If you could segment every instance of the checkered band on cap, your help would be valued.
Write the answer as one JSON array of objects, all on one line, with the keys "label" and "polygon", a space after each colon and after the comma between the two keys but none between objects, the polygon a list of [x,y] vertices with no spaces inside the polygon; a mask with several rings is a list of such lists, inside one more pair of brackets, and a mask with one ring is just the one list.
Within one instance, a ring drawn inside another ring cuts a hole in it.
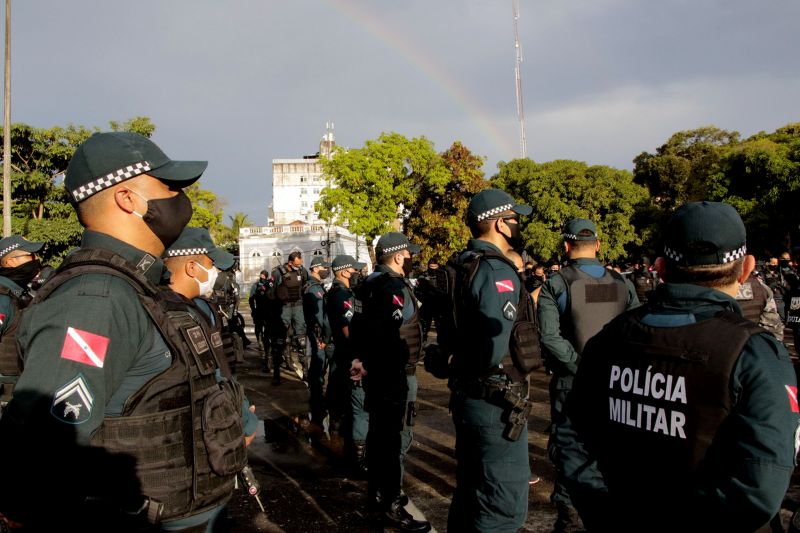
[{"label": "checkered band on cap", "polygon": [[575,234],[566,233],[564,234],[563,235],[563,239],[566,240],[570,240],[574,241],[578,240],[578,236]]},{"label": "checkered band on cap", "polygon": [[117,170],[86,184],[85,184],[70,192],[75,200],[79,202],[103,190],[123,181],[137,176],[151,170],[149,163],[146,161],[141,161]]},{"label": "checkered band on cap", "polygon": [[679,262],[683,260],[683,254],[666,246],[665,245],[664,252],[665,256],[670,259],[674,261]]},{"label": "checkered band on cap", "polygon": [[4,256],[8,253],[20,247],[22,243],[15,243],[1,250],[0,251],[0,257]]},{"label": "checkered band on cap", "polygon": [[203,255],[208,253],[208,250],[205,248],[184,248],[182,249],[172,249],[168,250],[167,255],[169,257],[185,256],[196,255]]},{"label": "checkered band on cap", "polygon": [[743,245],[739,248],[731,251],[725,252],[722,258],[722,263],[727,263],[732,262],[736,260],[745,256],[746,254],[746,245]]},{"label": "checkered band on cap", "polygon": [[381,248],[379,251],[381,255],[394,252],[400,251],[408,248],[408,244],[404,243],[405,244],[402,244],[385,248]]},{"label": "checkered band on cap", "polygon": [[501,213],[512,209],[513,204],[506,204],[491,209],[480,214],[476,218],[478,222],[480,222],[488,218]]},{"label": "checkered band on cap", "polygon": [[340,265],[336,267],[334,267],[331,269],[335,272],[349,268],[356,268],[351,264],[343,264],[345,265]]}]

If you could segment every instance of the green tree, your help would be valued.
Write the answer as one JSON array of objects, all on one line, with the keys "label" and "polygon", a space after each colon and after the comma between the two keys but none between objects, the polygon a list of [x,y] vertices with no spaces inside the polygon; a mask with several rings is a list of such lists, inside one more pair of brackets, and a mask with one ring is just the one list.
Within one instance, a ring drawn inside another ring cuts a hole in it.
[{"label": "green tree", "polygon": [[646,189],[634,183],[630,172],[606,166],[588,166],[583,162],[560,160],[538,164],[526,158],[499,164],[499,172],[491,180],[493,186],[506,190],[519,201],[532,206],[534,211],[530,217],[523,217],[523,235],[526,241],[526,249],[534,256],[543,259],[549,259],[562,253],[561,235],[563,224],[573,218],[579,217],[591,219],[597,224],[599,237],[602,242],[600,257],[607,260],[613,260],[626,255],[625,246],[640,240],[631,221],[635,206],[646,197]]},{"label": "green tree", "polygon": [[465,223],[466,210],[473,195],[489,186],[482,170],[484,159],[474,155],[461,142],[455,142],[441,157],[449,178],[442,191],[441,187],[423,184],[419,187],[418,196],[415,203],[410,207],[406,227],[409,238],[422,246],[421,261],[425,262],[434,256],[442,262],[454,253],[465,248],[470,235]]},{"label": "green tree", "polygon": [[352,232],[366,238],[370,257],[374,260],[373,240],[378,236],[393,229],[393,222],[398,221],[402,224],[407,218],[418,197],[421,187],[427,187],[439,194],[443,193],[448,180],[448,174],[439,155],[434,151],[433,144],[423,137],[409,139],[397,133],[384,133],[376,140],[367,140],[363,148],[337,151],[330,160],[322,159],[323,173],[332,180],[334,186],[324,188],[316,205],[323,219],[345,226]]},{"label": "green tree", "polygon": [[216,194],[209,190],[201,189],[198,181],[183,190],[191,200],[193,207],[193,215],[188,225],[192,227],[200,227],[208,229],[212,239],[216,242],[219,237],[225,237],[227,228],[222,224],[224,201],[217,197]]}]

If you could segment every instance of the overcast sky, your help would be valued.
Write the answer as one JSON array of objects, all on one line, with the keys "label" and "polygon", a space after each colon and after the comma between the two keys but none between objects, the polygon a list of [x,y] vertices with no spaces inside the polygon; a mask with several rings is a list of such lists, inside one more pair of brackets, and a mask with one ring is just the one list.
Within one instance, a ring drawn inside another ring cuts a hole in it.
[{"label": "overcast sky", "polygon": [[[487,178],[495,172],[497,162],[520,156],[515,98],[512,0],[12,0],[12,120],[44,128],[70,123],[107,128],[108,121],[148,115],[158,127],[153,139],[174,159],[209,159],[202,185],[227,201],[226,215],[244,210],[255,223],[265,223],[271,188],[271,159],[315,154],[327,121],[334,121],[337,144],[355,148],[385,131],[430,138],[441,152],[457,139],[486,160]],[[800,120],[800,0],[520,0],[519,32],[524,58],[522,69],[528,156],[539,162],[565,158],[630,169],[637,153],[654,150],[676,131],[708,125],[739,131],[745,136]]]}]

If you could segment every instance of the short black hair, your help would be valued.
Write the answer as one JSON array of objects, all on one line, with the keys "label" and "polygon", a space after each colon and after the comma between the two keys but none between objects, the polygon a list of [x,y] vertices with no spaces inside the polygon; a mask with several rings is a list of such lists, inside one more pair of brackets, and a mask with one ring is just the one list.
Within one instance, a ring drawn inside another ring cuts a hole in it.
[{"label": "short black hair", "polygon": [[288,259],[289,262],[293,261],[298,258],[302,258],[302,253],[299,251],[294,251],[289,254]]}]

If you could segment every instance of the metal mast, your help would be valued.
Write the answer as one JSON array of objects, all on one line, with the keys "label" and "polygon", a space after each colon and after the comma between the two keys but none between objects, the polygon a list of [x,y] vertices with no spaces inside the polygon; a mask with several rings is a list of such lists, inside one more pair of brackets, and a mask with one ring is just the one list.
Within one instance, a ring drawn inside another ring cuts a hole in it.
[{"label": "metal mast", "polygon": [[519,9],[519,0],[513,0],[512,4],[514,24],[515,52],[516,50],[515,67],[517,110],[519,125],[520,149],[520,158],[526,158],[526,149],[525,126],[522,88],[521,73],[521,64],[523,60],[521,47],[519,39],[518,29]]}]

